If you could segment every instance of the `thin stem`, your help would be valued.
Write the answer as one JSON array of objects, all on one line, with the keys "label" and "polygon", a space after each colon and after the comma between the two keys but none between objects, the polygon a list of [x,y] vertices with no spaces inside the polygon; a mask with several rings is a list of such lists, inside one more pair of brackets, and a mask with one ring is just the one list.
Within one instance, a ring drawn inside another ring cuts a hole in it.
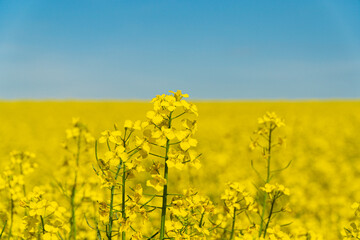
[{"label": "thin stem", "polygon": [[77,148],[76,159],[76,164],[78,168],[79,165],[80,154],[81,144],[81,129],[80,131],[77,144]]},{"label": "thin stem", "polygon": [[266,183],[269,183],[270,179],[270,175],[271,169],[270,171],[271,165],[270,167],[271,160],[270,162],[271,158],[271,153],[272,145],[271,147],[272,142],[271,144],[272,138],[272,134],[273,128],[272,130],[271,125],[269,131],[268,146],[267,151],[268,155],[267,162],[267,179]]},{"label": "thin stem", "polygon": [[236,208],[234,208],[234,212],[233,216],[232,227],[230,236],[230,240],[232,240],[234,235],[235,228],[236,216]]},{"label": "thin stem", "polygon": [[[270,167],[271,159],[271,151],[272,131],[274,130],[270,124],[269,130],[268,145],[267,149],[265,149],[265,153],[266,151],[268,155],[267,158],[267,176],[265,184],[269,183],[270,179],[271,165]],[[262,235],[264,222],[264,218],[266,209],[266,204],[268,195],[269,194],[265,193],[262,205],[262,210],[260,227],[258,236],[260,237]]]},{"label": "thin stem", "polygon": [[148,142],[149,144],[163,148],[165,148],[165,146],[162,146],[155,143],[153,143],[149,141]]},{"label": "thin stem", "polygon": [[[168,164],[167,166],[168,154],[170,145],[170,141],[168,138],[166,142],[165,154],[165,158],[164,177],[165,181],[166,181],[163,189],[162,204],[161,220],[160,233],[160,240],[166,239],[165,238],[165,224],[166,216],[167,202],[168,178]],[[172,118],[172,111],[169,116],[169,121],[168,126],[169,130],[171,128]]]},{"label": "thin stem", "polygon": [[[23,194],[25,198],[26,196],[26,188],[24,183],[23,187],[22,191],[23,189]],[[20,165],[20,174],[23,175],[24,175],[23,172],[23,167],[21,162]]]},{"label": "thin stem", "polygon": [[[150,153],[148,154],[154,156],[165,159],[165,157],[152,153]],[[167,141],[169,141],[168,139]],[[168,143],[167,144],[168,146]]]},{"label": "thin stem", "polygon": [[273,212],[274,205],[275,205],[276,198],[274,195],[274,198],[272,202],[271,207],[269,214],[268,220],[265,227],[263,237],[267,236],[266,235],[266,234],[269,224],[270,223]]},{"label": "thin stem", "polygon": [[0,240],[4,232],[7,225],[7,220],[6,220],[3,227],[1,232],[0,235]]},{"label": "thin stem", "polygon": [[124,144],[129,140],[133,132],[132,130],[124,142]]},{"label": "thin stem", "polygon": [[14,216],[14,201],[12,197],[12,196],[11,194],[10,207],[10,223],[9,232],[8,239],[11,239],[12,235],[13,220]]},{"label": "thin stem", "polygon": [[[22,186],[22,188],[24,197],[26,197],[26,187],[24,183]],[[24,176],[23,171],[23,166],[21,162],[20,164],[20,174]],[[27,208],[25,208],[24,211],[25,216],[29,215],[28,214]]]},{"label": "thin stem", "polygon": [[199,223],[199,227],[202,228],[203,224],[203,220],[205,215],[206,210],[205,212],[205,209],[201,215],[201,218]]},{"label": "thin stem", "polygon": [[70,239],[76,239],[76,221],[75,204],[76,187],[77,185],[77,169],[75,173],[74,183],[72,188],[71,197],[71,224]]},{"label": "thin stem", "polygon": [[156,195],[153,196],[149,199],[151,200],[149,200],[143,204],[142,204],[140,208],[144,207],[145,206],[149,206],[147,204],[151,202],[156,196]]},{"label": "thin stem", "polygon": [[75,201],[77,184],[78,172],[80,155],[81,145],[81,130],[80,132],[77,140],[77,145],[76,160],[75,158],[76,164],[75,175],[74,179],[74,183],[72,187],[71,198],[71,210],[72,214],[71,219],[71,224],[70,239],[72,239],[76,240],[77,231],[76,226],[76,222]]},{"label": "thin stem", "polygon": [[[110,199],[109,219],[109,223],[107,229],[107,236],[108,240],[111,240],[112,238],[112,233],[113,215],[114,199],[115,191],[115,187],[114,184],[111,188]],[[119,164],[115,177],[115,181],[117,178],[121,168]]]},{"label": "thin stem", "polygon": [[40,215],[41,222],[42,232],[44,235],[45,233],[45,226],[44,221],[42,215]]},{"label": "thin stem", "polygon": [[185,114],[187,112],[184,112],[172,118],[172,120],[173,120]]},{"label": "thin stem", "polygon": [[148,238],[149,239],[147,240],[152,239],[158,234],[159,234],[159,231],[157,231],[157,232],[152,235],[152,236]]},{"label": "thin stem", "polygon": [[[126,170],[126,166],[124,162],[123,163],[123,167],[122,184],[122,217],[125,221],[126,218],[125,205],[125,190],[126,174],[125,176]],[[126,234],[124,230],[122,233],[122,240],[125,240],[126,236]],[[131,136],[131,133],[130,134]]]}]

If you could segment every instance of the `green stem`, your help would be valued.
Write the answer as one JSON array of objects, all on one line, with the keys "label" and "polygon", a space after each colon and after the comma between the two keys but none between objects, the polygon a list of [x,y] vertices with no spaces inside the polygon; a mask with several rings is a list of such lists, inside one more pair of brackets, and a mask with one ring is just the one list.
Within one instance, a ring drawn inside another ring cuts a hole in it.
[{"label": "green stem", "polygon": [[262,207],[261,221],[260,225],[259,234],[259,238],[261,235],[263,230],[263,226],[264,220],[265,212],[267,197],[267,193],[265,193],[263,202]]},{"label": "green stem", "polygon": [[[122,217],[124,221],[126,219],[125,204],[125,193],[126,195],[125,191],[126,177],[126,167],[124,161],[123,163],[123,167],[122,184]],[[122,233],[122,240],[125,240],[126,238],[126,233],[124,230]]]},{"label": "green stem", "polygon": [[[22,191],[23,189],[23,194],[25,198],[26,196],[26,188],[24,183],[23,187]],[[20,165],[20,174],[23,175],[24,175],[23,171],[23,167],[21,162]]]},{"label": "green stem", "polygon": [[[268,141],[267,154],[268,154],[267,159],[267,176],[265,184],[269,183],[270,181],[271,165],[270,167],[271,159],[271,149],[272,133],[273,129],[271,125],[270,124],[269,131]],[[267,196],[268,198],[267,193],[265,193],[262,205],[262,211],[261,218],[260,227],[258,235],[259,237],[262,235],[264,224],[264,219],[266,208]]]},{"label": "green stem", "polygon": [[40,217],[41,221],[42,233],[45,234],[45,227],[44,220],[41,214]]},{"label": "green stem", "polygon": [[271,220],[272,215],[274,206],[275,204],[276,198],[274,195],[274,198],[272,202],[271,207],[269,214],[268,220],[265,227],[263,237],[265,238],[268,227]]},{"label": "green stem", "polygon": [[[113,239],[112,238],[113,217],[114,203],[115,188],[114,184],[111,188],[110,198],[109,221],[108,227],[107,230],[107,237],[109,240]],[[116,175],[115,176],[115,180],[117,180],[121,167],[122,163],[120,159],[120,164],[117,169]]]},{"label": "green stem", "polygon": [[[22,186],[22,187],[24,198],[26,197],[26,187],[24,183]],[[23,177],[24,176],[23,171],[23,167],[21,162],[20,165],[20,173]],[[24,211],[25,216],[29,215],[28,214],[27,208],[25,208]]]},{"label": "green stem", "polygon": [[231,231],[230,240],[232,240],[234,235],[235,229],[236,215],[236,208],[234,208],[234,212],[233,216],[232,227]]},{"label": "green stem", "polygon": [[[161,222],[160,231],[160,240],[166,239],[165,238],[165,227],[166,213],[167,205],[168,185],[168,164],[167,166],[168,154],[170,145],[170,141],[168,138],[166,142],[165,155],[165,161],[164,174],[164,178],[166,181],[166,182],[163,189],[162,202]],[[171,128],[171,124],[172,120],[171,115],[172,117],[172,113],[170,113],[169,120],[168,128]]]},{"label": "green stem", "polygon": [[269,133],[268,146],[268,150],[267,148],[268,152],[267,165],[267,179],[266,183],[269,183],[270,179],[270,175],[271,169],[270,165],[271,161],[270,162],[271,158],[271,151],[272,145],[271,147],[272,137],[272,130],[273,130],[270,125]]},{"label": "green stem", "polygon": [[206,211],[204,210],[201,216],[200,222],[199,223],[199,227],[202,228],[203,226],[203,221],[205,214]]},{"label": "green stem", "polygon": [[0,235],[0,239],[1,239],[7,225],[7,220],[6,220],[3,227],[1,232]]},{"label": "green stem", "polygon": [[113,218],[112,220],[113,214],[113,205],[114,191],[115,187],[113,185],[111,188],[110,204],[109,208],[110,206],[109,213],[109,222],[107,230],[108,230],[107,233],[107,238],[110,240],[112,239],[112,228]]},{"label": "green stem", "polygon": [[13,224],[14,210],[14,199],[13,201],[12,196],[11,194],[10,205],[10,223],[9,232],[8,239],[11,239],[12,233]]},{"label": "green stem", "polygon": [[172,118],[173,120],[185,114],[187,112],[184,112]]},{"label": "green stem", "polygon": [[[109,222],[107,230],[107,238],[110,240],[112,239],[112,232],[113,216],[113,210],[114,200],[115,186],[112,186],[111,189],[110,195],[109,218]],[[118,175],[119,171],[120,171],[120,167],[118,167],[116,175]]]},{"label": "green stem", "polygon": [[77,144],[77,149],[76,160],[77,168],[79,165],[80,154],[81,142],[81,131],[80,131]]},{"label": "green stem", "polygon": [[74,183],[72,187],[71,196],[71,228],[70,235],[69,239],[76,239],[76,220],[75,203],[76,188],[77,184],[77,169],[75,173]]},{"label": "green stem", "polygon": [[76,211],[75,200],[76,194],[77,182],[78,172],[80,155],[81,143],[81,130],[80,132],[77,140],[77,144],[76,163],[76,167],[75,172],[74,183],[72,187],[71,198],[71,210],[72,214],[71,219],[71,224],[70,239],[76,240],[77,231],[76,226],[76,214],[75,209]]}]

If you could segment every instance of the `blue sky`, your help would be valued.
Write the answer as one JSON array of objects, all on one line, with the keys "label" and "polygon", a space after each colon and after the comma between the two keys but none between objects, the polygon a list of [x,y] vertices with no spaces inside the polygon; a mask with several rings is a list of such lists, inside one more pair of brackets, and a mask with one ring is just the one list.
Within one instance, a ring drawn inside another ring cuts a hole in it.
[{"label": "blue sky", "polygon": [[287,1],[283,0],[203,1],[168,0],[164,1],[94,1],[88,0],[66,1],[30,0],[24,1],[0,0],[0,99],[147,99],[170,90],[181,89],[197,99],[300,99],[329,98],[360,98],[360,0],[313,0]]}]

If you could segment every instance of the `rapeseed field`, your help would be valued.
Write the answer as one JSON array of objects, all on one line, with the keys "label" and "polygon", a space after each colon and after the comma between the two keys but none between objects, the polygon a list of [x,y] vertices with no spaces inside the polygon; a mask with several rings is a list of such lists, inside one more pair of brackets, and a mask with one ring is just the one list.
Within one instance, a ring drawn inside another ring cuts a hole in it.
[{"label": "rapeseed field", "polygon": [[0,102],[0,164],[1,168],[0,187],[0,239],[224,239],[325,239],[360,239],[359,219],[360,213],[360,136],[360,101],[226,102],[193,102],[187,94],[177,91],[157,96],[150,102],[26,101]]}]

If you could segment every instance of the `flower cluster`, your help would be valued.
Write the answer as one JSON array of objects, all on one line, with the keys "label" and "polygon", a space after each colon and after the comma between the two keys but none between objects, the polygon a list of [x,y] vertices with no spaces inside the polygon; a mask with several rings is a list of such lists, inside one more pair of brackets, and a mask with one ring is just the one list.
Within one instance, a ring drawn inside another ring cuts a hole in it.
[{"label": "flower cluster", "polygon": [[171,206],[169,209],[170,215],[170,219],[166,223],[166,230],[168,237],[178,239],[203,239],[211,234],[207,225],[206,226],[207,219],[214,211],[215,207],[211,201],[206,197],[201,195],[194,189],[189,189],[183,190],[183,194],[174,196],[171,201]]},{"label": "flower cluster", "polygon": [[[200,156],[192,148],[197,146],[197,140],[193,138],[193,136],[197,130],[197,123],[196,119],[192,119],[191,115],[198,116],[197,108],[196,105],[189,103],[182,98],[188,98],[188,94],[182,94],[180,90],[176,92],[169,91],[174,95],[159,95],[152,100],[153,106],[153,111],[149,111],[146,115],[149,121],[148,126],[143,133],[146,142],[147,142],[152,146],[157,146],[166,151],[163,157],[166,157],[166,163],[169,168],[176,168],[181,170],[188,164],[197,168],[201,167],[198,157]],[[175,123],[175,120],[182,117],[180,123]],[[189,116],[185,119],[187,112]],[[157,152],[150,154],[154,156]],[[154,176],[155,179],[158,176]]]},{"label": "flower cluster", "polygon": [[98,183],[92,176],[92,155],[93,147],[95,139],[90,132],[87,126],[77,118],[73,118],[71,126],[65,132],[65,140],[62,145],[66,152],[64,159],[59,168],[55,173],[56,184],[58,187],[58,193],[67,199],[67,204],[63,205],[67,208],[67,213],[70,213],[69,229],[70,228],[68,239],[76,240],[76,236],[85,238],[88,237],[88,227],[83,216],[89,215],[92,211],[94,207],[92,202],[97,201],[99,197],[98,195],[97,188]]},{"label": "flower cluster", "polygon": [[28,215],[23,218],[24,226],[24,230],[23,235],[24,239],[36,239],[40,238],[46,240],[54,240],[59,238],[59,235],[62,239],[69,230],[65,223],[64,215],[66,211],[66,209],[58,205],[58,203],[54,201],[49,201],[43,198],[44,192],[39,187],[35,187],[31,193],[25,198],[21,199],[20,205],[28,211]]},{"label": "flower cluster", "polygon": [[254,132],[255,136],[250,143],[249,148],[252,150],[259,148],[263,153],[265,158],[266,157],[268,156],[268,152],[263,150],[267,150],[268,147],[283,146],[285,143],[285,138],[279,136],[276,142],[274,142],[274,139],[272,135],[275,129],[285,126],[284,120],[280,118],[273,112],[267,112],[264,116],[258,119],[258,123],[259,125],[258,129]]},{"label": "flower cluster", "polygon": [[95,171],[100,181],[102,188],[108,191],[108,199],[99,203],[99,219],[95,222],[99,231],[105,232],[106,237],[110,239],[120,233],[125,239],[126,233],[130,233],[134,239],[142,237],[141,232],[135,231],[133,226],[140,222],[135,220],[139,217],[147,219],[147,213],[142,203],[143,197],[142,193],[143,191],[142,186],[139,184],[132,188],[128,180],[135,179],[138,174],[145,171],[143,162],[150,152],[150,146],[146,141],[138,136],[141,131],[149,124],[146,122],[126,120],[123,125],[123,129],[119,130],[117,125],[114,125],[114,130],[107,130],[103,131],[98,141],[102,146],[102,154],[98,156],[98,147],[96,143],[96,159],[98,167]]},{"label": "flower cluster", "polygon": [[25,177],[29,174],[33,172],[36,167],[37,169],[37,164],[34,160],[35,154],[30,152],[12,151],[10,154],[10,160],[4,169],[2,175],[0,175],[0,188],[5,196],[3,196],[8,204],[4,208],[8,210],[0,212],[3,214],[2,222],[4,226],[8,226],[8,230],[5,236],[9,238],[22,235],[21,234],[22,229],[17,225],[16,227],[14,223],[20,221],[16,213],[18,211],[19,201],[26,196],[27,192],[25,183],[26,181]]},{"label": "flower cluster", "polygon": [[266,183],[264,187],[260,187],[261,190],[265,192],[269,195],[269,199],[279,198],[280,197],[284,195],[290,195],[290,193],[289,189],[284,187],[283,185],[279,184],[276,183],[275,185],[267,183]]},{"label": "flower cluster", "polygon": [[[115,125],[114,130],[106,130],[102,132],[98,142],[106,146],[98,149],[103,153],[97,159],[98,168],[96,172],[101,182],[102,187],[109,191],[109,198],[100,204],[99,215],[101,224],[105,227],[106,237],[110,239],[119,232],[123,236],[132,231],[133,236],[139,237],[142,233],[134,228],[142,221],[135,221],[136,217],[146,220],[149,213],[161,208],[160,239],[165,238],[166,212],[167,208],[172,206],[167,204],[168,192],[167,192],[169,168],[183,170],[187,165],[200,168],[199,156],[193,148],[197,146],[197,141],[193,136],[197,129],[197,121],[193,118],[198,115],[196,106],[184,100],[189,96],[180,91],[172,92],[168,95],[158,95],[152,100],[153,110],[147,112],[145,121],[138,121],[125,120],[122,131]],[[146,186],[151,188],[158,192],[162,192],[162,195],[147,193],[148,199],[142,197],[143,191],[142,186],[128,181],[135,178],[143,172],[147,172],[150,178],[146,182]],[[161,198],[162,206],[156,206],[156,198]],[[174,230],[169,230],[170,226],[166,228],[170,234]],[[129,192],[136,194],[133,197]]]},{"label": "flower cluster", "polygon": [[234,211],[238,211],[238,213],[239,213],[246,210],[249,211],[256,212],[258,211],[257,206],[255,200],[250,193],[246,191],[244,186],[237,182],[231,182],[233,183],[228,183],[224,193],[222,194],[221,198],[224,202],[225,207],[227,212],[232,216],[235,214]]},{"label": "flower cluster", "polygon": [[258,190],[258,195],[257,199],[259,208],[259,213],[260,219],[256,226],[258,232],[257,237],[262,238],[268,237],[271,239],[287,239],[288,235],[282,232],[277,224],[271,224],[274,219],[274,216],[280,213],[289,212],[290,210],[288,205],[281,206],[279,199],[283,196],[289,195],[291,191],[280,184],[271,184],[270,181],[275,177],[275,173],[279,173],[286,169],[290,165],[291,161],[284,167],[279,169],[274,169],[274,159],[273,152],[275,148],[284,145],[284,138],[278,137],[277,141],[274,141],[275,137],[275,130],[285,125],[284,120],[279,117],[273,112],[267,112],[264,116],[258,119],[258,129],[254,132],[255,136],[250,143],[250,149],[260,149],[261,155],[265,162],[265,175],[263,172],[256,169],[252,160],[251,164],[254,170],[260,179],[261,183],[257,188]]},{"label": "flower cluster", "polygon": [[10,153],[10,161],[8,165],[6,165],[2,175],[0,177],[0,190],[6,189],[9,196],[13,201],[20,199],[26,195],[25,182],[25,176],[33,172],[38,165],[34,162],[35,154],[26,151],[24,152],[18,151],[14,151]]}]

